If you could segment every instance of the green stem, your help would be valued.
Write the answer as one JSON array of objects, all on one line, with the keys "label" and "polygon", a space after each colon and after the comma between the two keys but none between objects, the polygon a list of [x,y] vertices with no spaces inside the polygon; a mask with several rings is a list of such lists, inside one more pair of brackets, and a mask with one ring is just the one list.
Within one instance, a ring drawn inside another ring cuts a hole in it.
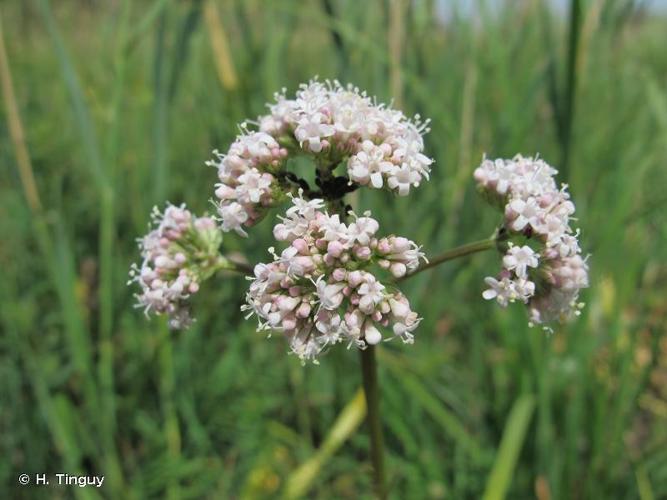
[{"label": "green stem", "polygon": [[224,271],[233,272],[245,275],[254,275],[254,266],[246,263],[233,260],[224,255],[218,255],[218,261],[214,263],[212,268],[211,273],[214,274],[219,271]]},{"label": "green stem", "polygon": [[447,251],[433,258],[427,263],[421,266],[411,273],[397,280],[398,281],[402,281],[411,277],[421,272],[439,265],[445,262],[479,252],[495,248],[497,240],[495,236],[494,237],[478,241],[463,245]]},{"label": "green stem", "polygon": [[375,354],[375,346],[370,345],[365,349],[360,351],[363,383],[367,407],[367,420],[370,433],[371,457],[374,473],[374,485],[376,494],[379,499],[385,499],[387,495],[385,484],[384,457],[384,447],[379,405],[379,389],[377,373],[377,366]]},{"label": "green stem", "polygon": [[232,266],[224,269],[246,275],[253,275],[254,271],[254,267],[248,264],[240,262],[232,261],[228,261]]},{"label": "green stem", "polygon": [[571,0],[570,5],[569,33],[567,59],[567,71],[566,75],[562,131],[561,148],[562,157],[561,162],[561,172],[567,182],[568,179],[571,153],[572,133],[575,111],[575,104],[577,81],[577,68],[579,52],[579,44],[581,24],[581,11],[582,9],[580,0]]}]

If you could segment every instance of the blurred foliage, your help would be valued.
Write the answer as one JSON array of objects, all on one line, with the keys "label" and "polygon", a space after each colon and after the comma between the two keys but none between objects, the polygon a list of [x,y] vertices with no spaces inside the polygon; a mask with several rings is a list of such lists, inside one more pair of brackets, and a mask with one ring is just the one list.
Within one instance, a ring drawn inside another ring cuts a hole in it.
[{"label": "blurred foliage", "polygon": [[[423,319],[414,346],[386,343],[379,357],[391,498],[503,498],[588,499],[667,498],[667,223],[667,56],[667,18],[651,17],[623,0],[582,1],[577,44],[569,43],[567,22],[540,1],[504,2],[497,10],[480,1],[472,15],[461,15],[455,3],[426,0],[317,1],[53,0],[3,0],[0,11],[16,95],[42,208],[31,211],[24,195],[4,100],[0,124],[0,252],[0,497],[43,498],[47,489],[17,486],[19,473],[67,472],[107,475],[103,489],[48,487],[53,498],[280,498],[292,473],[315,456],[318,470],[309,498],[367,498],[371,490],[367,437],[347,420],[345,442],[327,435],[360,386],[357,355],[344,349],[333,349],[318,366],[301,366],[277,335],[267,341],[240,312],[246,281],[236,276],[219,276],[195,301],[198,321],[189,332],[173,333],[132,307],[132,291],[125,286],[129,264],[137,258],[135,238],[144,233],[152,204],[184,201],[196,211],[210,210],[215,171],[203,165],[215,147],[224,150],[235,137],[238,122],[261,114],[274,91],[318,76],[349,81],[406,110],[433,119],[426,149],[437,161],[431,181],[404,199],[377,192],[361,192],[356,206],[374,211],[384,227],[422,243],[429,254],[489,235],[499,219],[476,196],[470,173],[484,155],[538,154],[557,167],[565,155],[558,129],[570,60],[576,73],[567,181],[576,201],[584,248],[591,253],[592,281],[583,317],[549,336],[528,327],[521,307],[503,310],[481,300],[482,277],[497,270],[499,257],[490,253],[450,263],[405,283],[404,290]],[[242,253],[252,263],[267,259],[273,215],[254,229],[250,241],[227,234],[225,249]]]}]

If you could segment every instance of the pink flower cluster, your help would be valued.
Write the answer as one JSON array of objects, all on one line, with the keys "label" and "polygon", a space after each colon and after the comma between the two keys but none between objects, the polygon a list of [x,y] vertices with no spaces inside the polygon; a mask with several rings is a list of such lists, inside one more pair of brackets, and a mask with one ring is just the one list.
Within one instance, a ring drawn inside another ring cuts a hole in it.
[{"label": "pink flower cluster", "polygon": [[176,329],[187,328],[192,322],[187,302],[190,296],[198,291],[201,282],[212,274],[221,261],[217,251],[223,239],[215,221],[209,217],[196,217],[182,205],[178,207],[168,204],[163,214],[155,207],[152,214],[152,221],[155,227],[145,236],[138,241],[143,261],[140,266],[134,264],[130,271],[131,280],[127,283],[137,282],[141,288],[141,293],[136,295],[138,302],[137,306],[143,308],[145,313],[168,314],[170,327]]},{"label": "pink flower cluster", "polygon": [[299,87],[294,99],[287,99],[284,90],[276,95],[274,104],[269,105],[270,114],[258,118],[259,132],[251,132],[244,126],[243,131],[226,154],[215,153],[217,158],[209,163],[217,168],[220,180],[215,193],[219,201],[218,210],[224,231],[234,230],[245,236],[244,228],[253,225],[286,189],[276,178],[283,173],[287,157],[302,154],[310,156],[331,173],[341,164],[345,164],[350,184],[388,189],[402,196],[407,195],[412,187],[417,187],[423,179],[428,179],[433,160],[423,154],[424,145],[422,135],[429,131],[427,121],[422,123],[418,115],[410,121],[402,112],[380,104],[354,86],[343,87],[338,81],[312,81]]},{"label": "pink flower cluster", "polygon": [[570,224],[575,208],[565,185],[558,187],[554,178],[558,171],[539,158],[525,158],[518,155],[510,160],[484,160],[473,174],[482,193],[495,204],[503,207],[505,219],[504,227],[512,239],[523,239],[525,243],[534,242],[538,249],[537,253],[528,243],[518,246],[510,242],[507,252],[503,259],[503,269],[498,277],[487,277],[485,281],[489,287],[482,295],[487,299],[495,299],[503,307],[517,300],[528,305],[531,323],[540,324],[563,320],[573,315],[578,315],[583,306],[578,299],[580,290],[588,286],[588,265],[582,256],[578,241],[579,231],[572,228]]},{"label": "pink flower cluster", "polygon": [[361,348],[379,343],[383,338],[380,328],[391,327],[394,336],[402,338],[406,342],[413,342],[413,333],[420,320],[403,294],[392,287],[384,285],[371,270],[373,266],[388,270],[396,278],[416,269],[424,255],[415,243],[403,237],[392,236],[379,238],[375,235],[379,228],[378,222],[367,213],[360,217],[352,213],[353,221],[347,225],[336,215],[329,215],[321,211],[325,203],[318,199],[308,201],[296,196],[284,219],[273,228],[276,240],[289,242],[289,246],[278,255],[271,249],[274,259],[271,263],[257,265],[244,308],[259,318],[258,330],[281,331],[289,341],[291,350],[303,360],[314,359],[329,345],[345,341]]}]

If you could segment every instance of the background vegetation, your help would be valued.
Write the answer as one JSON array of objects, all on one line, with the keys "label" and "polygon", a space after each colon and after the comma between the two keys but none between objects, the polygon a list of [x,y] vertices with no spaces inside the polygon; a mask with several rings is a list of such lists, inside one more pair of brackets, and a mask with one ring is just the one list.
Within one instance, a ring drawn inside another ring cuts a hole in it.
[{"label": "background vegetation", "polygon": [[[226,149],[237,131],[236,122],[262,113],[273,92],[319,75],[351,82],[404,109],[433,119],[426,149],[437,161],[431,181],[405,199],[378,192],[362,192],[356,205],[372,209],[384,227],[423,243],[429,255],[490,234],[499,217],[476,196],[470,173],[484,155],[538,154],[561,169],[577,204],[584,248],[591,253],[592,284],[584,298],[588,305],[581,319],[548,335],[527,326],[525,313],[519,305],[504,311],[482,300],[483,277],[497,270],[500,257],[490,252],[448,264],[405,283],[405,291],[423,318],[414,347],[395,342],[383,345],[379,360],[391,498],[481,498],[606,499],[667,498],[667,261],[667,55],[667,18],[649,16],[627,1],[573,1],[575,16],[557,14],[540,1],[476,3],[471,15],[459,15],[456,3],[428,1],[185,1],[3,0],[0,10],[16,98],[8,97],[5,70],[0,133],[0,457],[1,498],[270,498],[306,490],[311,498],[365,498],[371,492],[367,435],[354,430],[363,415],[358,359],[353,350],[333,349],[318,366],[301,366],[278,336],[267,340],[239,313],[246,281],[229,275],[209,283],[196,302],[198,322],[188,332],[174,333],[132,308],[132,291],[125,286],[129,264],[137,258],[135,238],[145,232],[151,206],[166,199],[209,211],[216,171],[203,165],[214,148]],[[105,474],[103,489],[18,487],[16,477],[25,472]],[[243,253],[251,263],[267,259],[272,215],[254,230],[250,241],[227,234],[224,247]],[[13,135],[20,117],[25,137]]]}]

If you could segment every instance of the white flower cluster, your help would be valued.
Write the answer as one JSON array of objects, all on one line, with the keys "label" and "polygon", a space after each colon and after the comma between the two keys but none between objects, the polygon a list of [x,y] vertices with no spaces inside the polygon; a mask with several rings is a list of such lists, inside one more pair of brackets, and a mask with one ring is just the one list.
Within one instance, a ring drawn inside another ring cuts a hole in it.
[{"label": "white flower cluster", "polygon": [[433,160],[423,154],[424,145],[422,135],[429,131],[427,121],[422,123],[418,115],[410,121],[402,112],[380,104],[354,86],[343,87],[338,81],[312,81],[299,87],[295,99],[287,99],[284,90],[276,95],[274,104],[269,105],[270,114],[258,118],[259,132],[250,132],[245,128],[226,154],[215,152],[217,159],[208,163],[218,168],[221,183],[217,185],[218,210],[224,231],[234,230],[245,236],[244,226],[252,226],[264,213],[264,209],[274,203],[281,190],[276,178],[283,170],[288,155],[306,154],[311,156],[330,173],[340,164],[345,163],[350,183],[377,188],[386,188],[402,196],[407,195],[412,187],[417,187],[424,178],[428,179]]},{"label": "white flower cluster", "polygon": [[219,199],[218,210],[222,223],[222,231],[234,230],[240,234],[246,236],[243,226],[251,226],[261,218],[265,209],[273,204],[273,192],[275,188],[275,179],[273,173],[284,161],[288,154],[287,149],[281,147],[271,135],[261,132],[253,132],[243,129],[243,133],[239,135],[226,154],[213,151],[218,159],[206,163],[217,168],[220,183],[216,185],[215,195]]},{"label": "white flower cluster", "polygon": [[383,337],[379,327],[392,327],[393,335],[412,343],[413,333],[420,320],[402,293],[381,283],[369,269],[374,265],[387,270],[396,278],[416,269],[424,255],[415,243],[405,238],[393,236],[378,238],[375,234],[380,226],[367,212],[361,218],[352,213],[353,222],[346,224],[336,215],[329,215],[321,211],[325,203],[318,199],[308,201],[296,196],[284,219],[274,227],[275,239],[291,243],[279,256],[273,252],[274,260],[270,263],[257,265],[244,308],[259,318],[259,330],[281,331],[289,340],[291,350],[303,360],[314,359],[329,345],[345,341],[361,348],[379,343]]},{"label": "white flower cluster", "polygon": [[570,224],[575,208],[565,185],[558,187],[554,178],[557,172],[542,159],[518,156],[510,160],[484,160],[474,173],[474,177],[484,195],[496,204],[503,207],[505,219],[504,227],[511,237],[521,237],[528,242],[536,242],[539,247],[538,253],[526,244],[519,246],[511,243],[503,260],[503,268],[498,278],[487,277],[485,281],[489,287],[482,295],[487,299],[495,299],[503,308],[510,302],[518,300],[528,305],[531,323],[542,324],[557,320],[561,321],[574,314],[578,315],[583,304],[578,302],[579,291],[588,286],[588,268],[586,259],[582,258],[578,240],[579,232],[572,229]]},{"label": "white flower cluster", "polygon": [[178,207],[168,204],[163,214],[155,207],[152,214],[152,221],[155,227],[145,236],[139,240],[139,246],[143,260],[141,266],[133,265],[130,271],[131,280],[127,283],[137,282],[141,288],[141,293],[136,295],[138,302],[137,306],[144,308],[145,313],[168,314],[170,327],[174,329],[185,329],[193,322],[187,304],[187,299],[199,290],[200,283],[211,275],[223,259],[217,253],[223,238],[215,221],[209,217],[196,217],[182,205]]}]

